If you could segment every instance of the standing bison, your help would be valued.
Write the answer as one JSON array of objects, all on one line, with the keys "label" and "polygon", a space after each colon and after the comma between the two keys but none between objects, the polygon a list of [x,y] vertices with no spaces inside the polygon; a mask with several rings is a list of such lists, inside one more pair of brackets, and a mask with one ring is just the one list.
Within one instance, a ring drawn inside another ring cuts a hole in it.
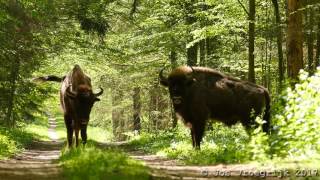
[{"label": "standing bison", "polygon": [[201,67],[196,67],[182,66],[173,70],[166,79],[163,75],[163,68],[160,72],[159,76],[161,84],[169,88],[170,96],[172,100],[175,112],[179,114],[183,118],[184,122],[191,130],[192,141],[195,148],[200,148],[200,143],[204,134],[206,121],[210,118],[220,121],[229,126],[233,125],[239,122],[248,130],[253,126],[257,126],[255,121],[255,117],[262,113],[264,108],[264,118],[263,131],[268,133],[270,124],[270,99],[268,91],[263,87],[252,83],[227,76],[213,69]]},{"label": "standing bison", "polygon": [[64,119],[67,130],[67,134],[68,146],[72,147],[73,132],[75,132],[76,147],[79,145],[79,141],[78,137],[79,135],[79,131],[81,131],[81,137],[84,145],[86,144],[87,138],[87,127],[90,113],[94,103],[101,100],[97,97],[103,94],[103,90],[101,87],[99,93],[94,94],[92,90],[91,81],[89,77],[84,74],[79,65],[75,65],[72,71],[67,75],[63,77],[51,76],[39,77],[34,80],[41,81],[51,81],[62,82],[60,93],[60,100],[61,104],[64,114]]}]

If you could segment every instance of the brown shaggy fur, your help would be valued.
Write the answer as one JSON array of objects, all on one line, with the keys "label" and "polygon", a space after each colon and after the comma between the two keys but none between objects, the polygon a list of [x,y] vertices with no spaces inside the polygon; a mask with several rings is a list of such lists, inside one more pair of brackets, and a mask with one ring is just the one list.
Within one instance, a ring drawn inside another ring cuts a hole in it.
[{"label": "brown shaggy fur", "polygon": [[60,100],[62,108],[64,112],[64,117],[65,123],[67,130],[67,137],[69,148],[72,144],[73,131],[75,134],[76,146],[80,145],[79,144],[79,131],[81,131],[81,137],[84,145],[86,144],[87,138],[87,125],[89,120],[89,116],[94,103],[100,99],[96,97],[99,97],[103,92],[102,88],[100,93],[94,94],[92,91],[91,81],[89,77],[85,75],[79,66],[75,65],[72,71],[68,75],[61,78],[53,75],[42,77],[35,78],[35,81],[49,81],[62,82],[60,93]]},{"label": "brown shaggy fur", "polygon": [[256,116],[262,113],[265,108],[264,119],[266,122],[263,126],[263,130],[268,133],[269,129],[269,119],[270,99],[268,91],[264,87],[245,81],[240,80],[226,75],[218,71],[209,68],[201,67],[196,67],[182,66],[173,70],[167,78],[162,77],[162,71],[160,74],[160,81],[162,85],[169,87],[170,96],[173,102],[175,111],[183,118],[186,124],[190,124],[191,134],[194,147],[199,148],[204,132],[206,123],[209,118],[220,121],[229,126],[233,125],[239,122],[248,130],[253,126],[256,126],[255,119]]}]

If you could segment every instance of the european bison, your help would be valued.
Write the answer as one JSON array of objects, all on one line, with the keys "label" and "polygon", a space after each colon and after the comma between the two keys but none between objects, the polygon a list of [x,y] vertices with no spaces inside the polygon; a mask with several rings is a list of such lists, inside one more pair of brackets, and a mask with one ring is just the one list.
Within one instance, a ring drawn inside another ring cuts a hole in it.
[{"label": "european bison", "polygon": [[60,101],[64,114],[64,119],[67,130],[67,134],[68,146],[72,147],[73,132],[75,132],[76,146],[80,145],[79,144],[78,135],[79,137],[79,131],[81,131],[81,137],[84,145],[86,144],[87,138],[87,127],[90,113],[94,103],[101,100],[97,97],[103,94],[103,90],[101,87],[99,93],[94,94],[92,90],[91,81],[89,77],[84,74],[79,65],[75,65],[72,71],[67,75],[63,77],[51,76],[53,75],[42,77],[37,78],[34,80],[41,81],[49,81],[62,82],[60,93]]},{"label": "european bison", "polygon": [[191,129],[191,133],[193,146],[198,149],[204,133],[206,121],[210,118],[222,122],[228,126],[234,125],[239,121],[248,130],[253,126],[257,126],[255,119],[256,116],[262,113],[263,109],[265,109],[264,118],[263,131],[268,133],[270,124],[269,115],[270,117],[270,99],[268,91],[264,87],[245,81],[234,78],[212,69],[203,67],[180,66],[172,71],[167,78],[163,76],[163,69],[159,72],[160,83],[164,86],[168,87],[175,111],[177,113],[183,118],[185,125]]}]

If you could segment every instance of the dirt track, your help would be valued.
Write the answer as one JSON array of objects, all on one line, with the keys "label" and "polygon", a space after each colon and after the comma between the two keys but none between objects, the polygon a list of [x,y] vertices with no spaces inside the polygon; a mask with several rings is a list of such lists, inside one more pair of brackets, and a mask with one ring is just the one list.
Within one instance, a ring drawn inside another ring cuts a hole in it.
[{"label": "dirt track", "polygon": [[25,151],[11,159],[7,160],[0,160],[0,180],[35,180],[60,179],[64,179],[61,174],[62,171],[58,164],[56,160],[59,158],[60,151],[64,142],[57,141],[57,137],[54,130],[56,125],[54,118],[49,118],[49,136],[52,141],[34,141]]},{"label": "dirt track", "polygon": [[[160,156],[154,155],[149,155],[142,152],[126,148],[127,142],[116,142],[114,143],[102,143],[97,145],[101,148],[117,147],[129,153],[132,158],[142,161],[150,168],[152,177],[149,179],[181,179],[185,180],[194,179],[200,180],[207,179],[213,179],[217,180],[222,179],[242,179],[246,180],[257,179],[265,179],[264,176],[266,172],[273,173],[268,175],[267,179],[280,179],[280,177],[284,171],[276,171],[272,172],[272,167],[264,167],[265,171],[256,169],[257,166],[252,164],[226,165],[220,164],[221,165],[203,166],[187,166],[182,164],[175,160],[170,160]],[[56,123],[54,118],[49,118],[49,126],[50,124],[49,133],[50,141],[33,142],[24,152],[11,159],[0,161],[0,180],[42,180],[53,179],[57,180],[64,179],[62,175],[62,170],[57,161],[64,142],[58,142],[55,131]],[[281,179],[299,179],[291,176],[292,177],[282,177]],[[310,179],[318,179],[314,177]]]}]

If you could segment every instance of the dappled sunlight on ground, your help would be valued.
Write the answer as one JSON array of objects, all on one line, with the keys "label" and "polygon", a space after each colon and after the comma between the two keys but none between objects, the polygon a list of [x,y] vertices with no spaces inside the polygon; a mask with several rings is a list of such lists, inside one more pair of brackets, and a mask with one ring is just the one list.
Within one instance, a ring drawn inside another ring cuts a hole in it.
[{"label": "dappled sunlight on ground", "polygon": [[57,162],[60,154],[60,150],[62,149],[64,142],[59,141],[55,132],[55,127],[56,127],[54,118],[49,118],[49,137],[52,141],[35,141],[22,153],[17,155],[13,158],[8,160],[0,160],[0,179],[11,180],[21,180],[19,179],[28,180],[33,180],[56,179],[54,180],[64,179],[62,176],[62,170]]}]

